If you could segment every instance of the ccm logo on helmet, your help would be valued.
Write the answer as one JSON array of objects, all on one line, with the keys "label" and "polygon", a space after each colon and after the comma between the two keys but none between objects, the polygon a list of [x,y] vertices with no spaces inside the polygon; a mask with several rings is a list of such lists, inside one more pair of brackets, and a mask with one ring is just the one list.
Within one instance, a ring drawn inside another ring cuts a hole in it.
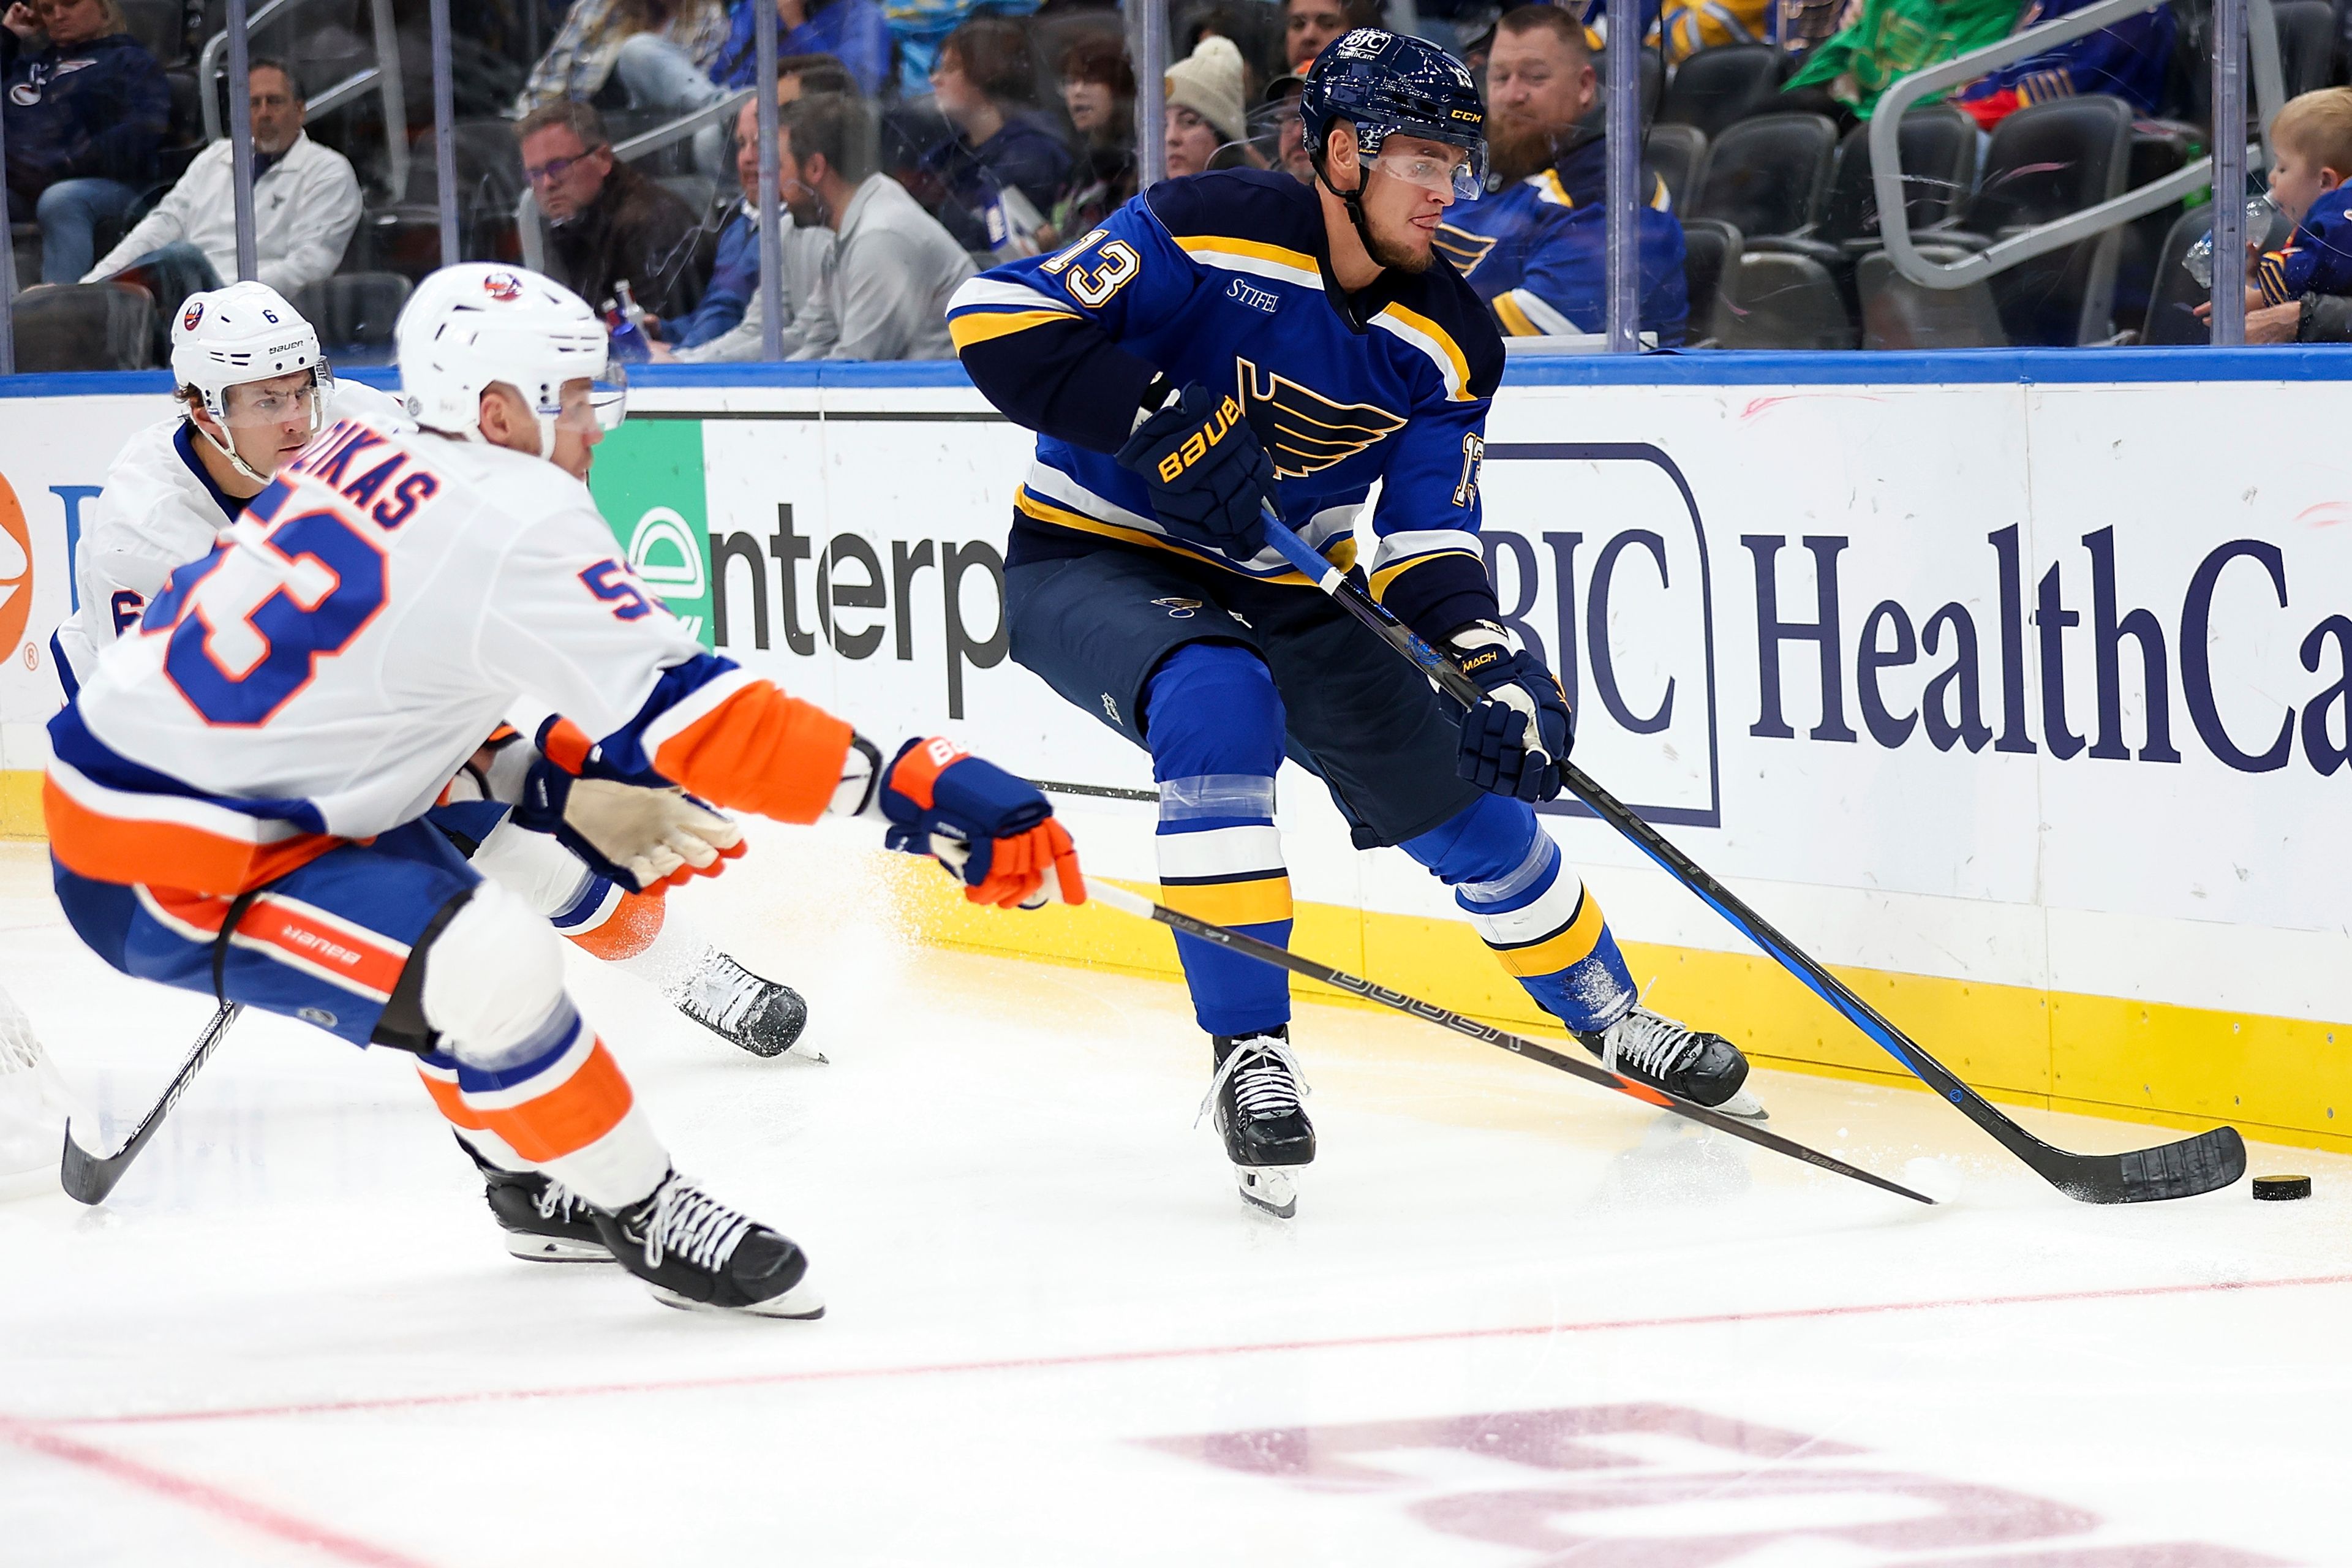
[{"label": "ccm logo on helmet", "polygon": [[511,301],[520,298],[523,289],[520,279],[509,273],[496,272],[485,275],[482,284],[484,292],[493,299],[502,301]]},{"label": "ccm logo on helmet", "polygon": [[193,331],[198,325],[204,314],[204,304],[200,301],[193,301],[187,307],[184,314],[182,325],[184,330]]},{"label": "ccm logo on helmet", "polygon": [[1158,465],[1158,472],[1163,482],[1172,483],[1187,469],[1205,456],[1209,448],[1219,443],[1243,417],[1242,410],[1233,396],[1227,395],[1207,422],[1189,437],[1181,448],[1165,456]]}]

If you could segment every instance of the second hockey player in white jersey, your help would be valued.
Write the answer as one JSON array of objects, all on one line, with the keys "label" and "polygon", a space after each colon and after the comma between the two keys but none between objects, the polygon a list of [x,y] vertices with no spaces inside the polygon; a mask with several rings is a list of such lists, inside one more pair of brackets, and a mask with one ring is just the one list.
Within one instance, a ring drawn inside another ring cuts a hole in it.
[{"label": "second hockey player in white jersey", "polygon": [[524,899],[477,872],[424,817],[500,716],[525,702],[570,717],[594,742],[578,777],[545,759],[533,768],[522,811],[607,875],[638,887],[717,863],[740,847],[740,830],[700,800],[803,823],[830,812],[887,822],[888,843],[940,857],[977,901],[1011,905],[1037,897],[1050,874],[1071,902],[1086,897],[1070,840],[1036,789],[941,740],[910,740],[888,758],[844,721],[709,654],[626,571],[578,472],[604,427],[592,380],[607,363],[604,327],[578,296],[520,268],[447,268],[420,287],[398,327],[402,377],[420,433],[339,420],[280,472],[205,559],[179,571],[53,722],[44,802],[60,904],[80,937],[121,972],[299,1017],[349,1042],[412,1050],[436,1104],[485,1163],[577,1194],[603,1246],[667,1302],[799,1318],[821,1312],[799,1247],[679,1175],[615,1060],[565,994],[558,939]]},{"label": "second hockey player in white jersey", "polygon": [[[52,637],[56,670],[68,698],[104,648],[138,619],[174,570],[202,558],[284,464],[334,420],[355,417],[386,428],[413,428],[399,400],[363,384],[335,378],[312,325],[272,287],[250,280],[189,296],[173,327],[173,365],[180,412],[133,435],[111,464],[75,549],[76,612]],[[806,1002],[790,985],[756,974],[669,914],[664,898],[617,889],[544,836],[513,831],[498,810],[455,806],[439,822],[483,871],[527,896],[576,946],[656,987],[679,1010],[720,1037],[761,1058],[791,1050],[807,1024]],[[452,800],[514,803],[534,752],[529,742],[502,727],[478,754],[499,758],[497,767],[468,768],[452,781]],[[560,1242],[514,1231],[513,1244],[526,1257],[564,1256]],[[514,1206],[490,1195],[502,1218]]]}]

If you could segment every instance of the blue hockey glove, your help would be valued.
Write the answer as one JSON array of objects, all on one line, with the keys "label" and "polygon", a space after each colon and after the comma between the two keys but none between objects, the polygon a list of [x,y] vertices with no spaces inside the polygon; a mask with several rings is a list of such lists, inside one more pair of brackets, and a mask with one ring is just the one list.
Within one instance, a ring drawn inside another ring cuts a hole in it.
[{"label": "blue hockey glove", "polygon": [[908,740],[882,772],[876,801],[891,824],[885,839],[890,848],[933,856],[965,882],[968,900],[1010,908],[1037,901],[1048,872],[1055,877],[1063,902],[1084,903],[1084,884],[1073,842],[1041,791],[942,738]]},{"label": "blue hockey glove", "polygon": [[1221,396],[1193,383],[1144,420],[1117,454],[1117,461],[1144,478],[1157,515],[1173,536],[1246,562],[1265,548],[1260,504],[1275,498],[1275,474],[1265,450],[1232,395]]},{"label": "blue hockey glove", "polygon": [[1498,626],[1480,621],[1455,632],[1449,640],[1460,667],[1481,687],[1486,698],[1463,719],[1456,773],[1486,790],[1531,803],[1553,799],[1562,791],[1562,764],[1573,745],[1573,716],[1557,679],[1538,658],[1519,648]]}]

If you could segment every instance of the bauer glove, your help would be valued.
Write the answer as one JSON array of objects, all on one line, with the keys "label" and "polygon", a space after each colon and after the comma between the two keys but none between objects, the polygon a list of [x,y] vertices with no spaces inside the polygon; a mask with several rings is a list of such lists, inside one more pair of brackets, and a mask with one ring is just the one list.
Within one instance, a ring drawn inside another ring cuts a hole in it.
[{"label": "bauer glove", "polygon": [[1172,536],[1245,562],[1263,551],[1265,544],[1260,506],[1275,498],[1275,474],[1266,452],[1233,395],[1219,396],[1197,382],[1171,394],[1158,409],[1144,416],[1116,459],[1145,480],[1156,513]]},{"label": "bauer glove", "polygon": [[738,825],[655,774],[628,780],[601,762],[594,748],[568,721],[556,717],[542,727],[538,743],[546,753],[532,764],[510,816],[520,827],[553,836],[593,871],[635,892],[682,883],[694,875],[718,875],[725,859],[740,857],[746,847]]},{"label": "bauer glove", "polygon": [[890,848],[933,856],[965,883],[968,900],[1007,908],[1042,903],[1046,875],[1054,875],[1063,902],[1084,903],[1085,885],[1072,840],[1044,795],[1031,784],[942,738],[909,739],[879,772],[873,799],[891,825],[885,839]]},{"label": "bauer glove", "polygon": [[1573,742],[1573,717],[1559,682],[1540,659],[1520,648],[1500,626],[1480,620],[1459,629],[1448,639],[1461,668],[1482,689],[1486,698],[1463,718],[1456,773],[1486,790],[1531,803],[1553,799],[1562,789],[1562,767]]}]

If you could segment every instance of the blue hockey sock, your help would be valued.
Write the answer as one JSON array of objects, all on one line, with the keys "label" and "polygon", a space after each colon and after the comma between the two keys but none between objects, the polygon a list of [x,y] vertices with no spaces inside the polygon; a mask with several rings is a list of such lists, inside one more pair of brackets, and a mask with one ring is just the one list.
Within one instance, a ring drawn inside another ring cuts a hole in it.
[{"label": "blue hockey sock", "polygon": [[1577,1031],[1599,1032],[1623,1016],[1638,999],[1633,979],[1596,901],[1525,803],[1489,794],[1448,822],[1401,846],[1456,891],[1455,900],[1504,966],[1544,1009]]},{"label": "blue hockey sock", "polygon": [[[1275,777],[1282,757],[1284,714],[1265,663],[1246,648],[1226,644],[1190,644],[1162,662],[1146,688],[1146,728],[1161,799],[1156,842],[1163,900],[1170,908],[1286,947],[1292,926],[1291,889],[1274,821]],[[1244,1035],[1272,1029],[1289,1020],[1288,975],[1270,965],[1181,934],[1175,938],[1201,1028],[1213,1035]]]}]

